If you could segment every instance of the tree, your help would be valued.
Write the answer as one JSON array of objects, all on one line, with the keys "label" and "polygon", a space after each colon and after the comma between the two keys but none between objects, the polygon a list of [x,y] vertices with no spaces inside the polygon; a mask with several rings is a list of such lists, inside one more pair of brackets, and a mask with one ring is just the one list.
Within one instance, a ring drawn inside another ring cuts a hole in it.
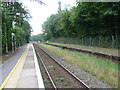
[{"label": "tree", "polygon": [[2,38],[3,36],[2,40],[3,38],[2,43],[2,48],[4,53],[7,45],[8,46],[8,50],[11,50],[12,48],[12,36],[11,36],[13,32],[16,36],[17,46],[24,44],[25,42],[29,42],[30,32],[31,34],[31,28],[29,23],[28,22],[29,17],[30,19],[30,14],[28,13],[28,9],[27,11],[23,6],[22,8],[22,3],[14,2],[15,3],[11,2],[2,2],[2,9],[3,13],[2,14]]},{"label": "tree", "polygon": [[68,9],[63,10],[58,12],[58,13],[52,15],[44,22],[43,27],[42,25],[44,35],[46,39],[44,40],[49,40],[53,38],[57,39],[60,38],[79,38],[77,39],[87,38],[94,37],[92,38],[101,37],[111,37],[111,41],[112,40],[114,36],[116,40],[117,39],[119,34],[118,30],[120,27],[120,25],[118,21],[120,18],[119,11],[120,13],[120,2],[89,2],[77,2],[75,6],[68,10]]}]

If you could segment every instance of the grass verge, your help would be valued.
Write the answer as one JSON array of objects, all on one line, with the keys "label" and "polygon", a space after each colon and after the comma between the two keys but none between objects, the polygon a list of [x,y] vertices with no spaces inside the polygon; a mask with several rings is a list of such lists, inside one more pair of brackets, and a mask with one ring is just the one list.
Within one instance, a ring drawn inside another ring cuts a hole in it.
[{"label": "grass verge", "polygon": [[47,42],[53,44],[66,46],[70,47],[83,49],[95,52],[99,52],[107,54],[109,54],[113,55],[118,56],[118,49],[106,48],[97,47],[93,46],[84,46],[76,44],[69,44],[59,43]]},{"label": "grass verge", "polygon": [[90,73],[91,74],[95,76],[101,80],[116,88],[118,87],[118,74],[120,66],[117,64],[109,60],[100,59],[95,57],[91,56],[76,52],[74,52],[67,50],[56,47],[51,46],[43,44],[40,44],[40,46],[41,46],[47,50],[51,52],[55,55],[59,57],[63,57],[65,58],[65,62],[66,62],[70,63],[79,67],[85,71]]}]

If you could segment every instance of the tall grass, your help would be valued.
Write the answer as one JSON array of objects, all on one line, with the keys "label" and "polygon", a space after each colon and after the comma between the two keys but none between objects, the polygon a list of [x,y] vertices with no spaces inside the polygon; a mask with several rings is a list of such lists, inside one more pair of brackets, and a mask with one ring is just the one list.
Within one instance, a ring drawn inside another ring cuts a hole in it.
[{"label": "tall grass", "polygon": [[110,85],[114,87],[118,87],[118,70],[119,72],[118,68],[120,68],[120,66],[114,62],[113,62],[109,60],[100,59],[93,56],[86,55],[81,53],[69,51],[70,50],[65,50],[60,48],[46,45],[42,44],[39,45],[45,48],[49,51],[53,53],[55,55],[59,57],[63,57],[65,58],[65,62],[67,62],[77,66],[85,71],[90,73],[91,74],[95,76],[101,80],[102,80]]},{"label": "tall grass", "polygon": [[78,48],[90,51],[104,53],[105,54],[109,54],[113,55],[118,56],[118,49],[106,48],[97,47],[93,46],[85,46],[77,44],[69,44],[59,43],[47,42],[48,43],[57,45],[61,45],[69,47]]}]

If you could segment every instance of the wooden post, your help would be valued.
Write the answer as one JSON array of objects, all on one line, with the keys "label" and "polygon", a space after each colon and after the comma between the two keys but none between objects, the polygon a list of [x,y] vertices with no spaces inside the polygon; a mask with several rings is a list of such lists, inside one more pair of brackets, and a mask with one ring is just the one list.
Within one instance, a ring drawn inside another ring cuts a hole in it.
[{"label": "wooden post", "polygon": [[112,36],[112,48],[114,48],[114,36]]},{"label": "wooden post", "polygon": [[83,44],[83,37],[82,39],[82,46]]},{"label": "wooden post", "polygon": [[100,37],[98,37],[99,41],[98,39],[99,43],[98,45],[100,48]]},{"label": "wooden post", "polygon": [[91,40],[91,36],[90,39],[90,46],[92,46]]},{"label": "wooden post", "polygon": [[5,25],[5,30],[6,30],[5,34],[6,38],[6,43],[5,41],[6,45],[5,43],[6,47],[5,45],[6,49],[6,54],[8,54],[8,46],[7,39],[7,35],[6,24]]}]

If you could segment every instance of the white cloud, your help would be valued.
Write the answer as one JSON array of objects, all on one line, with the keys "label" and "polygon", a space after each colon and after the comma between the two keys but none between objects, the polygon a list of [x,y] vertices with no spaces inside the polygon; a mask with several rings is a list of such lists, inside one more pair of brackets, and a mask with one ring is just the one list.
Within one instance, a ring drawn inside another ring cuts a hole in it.
[{"label": "white cloud", "polygon": [[[47,18],[52,14],[53,14],[57,13],[58,9],[58,0],[41,0],[44,2],[49,6],[41,5],[39,3],[28,0],[22,0],[23,5],[27,6],[27,8],[29,11],[32,17],[32,20],[31,18],[30,23],[33,29],[32,35],[35,35],[43,32],[42,31],[41,25],[42,25],[44,21],[46,21]],[[62,4],[61,2],[63,8],[62,9],[64,8],[64,5],[69,4],[73,6],[74,5],[76,0],[61,0]]]}]

